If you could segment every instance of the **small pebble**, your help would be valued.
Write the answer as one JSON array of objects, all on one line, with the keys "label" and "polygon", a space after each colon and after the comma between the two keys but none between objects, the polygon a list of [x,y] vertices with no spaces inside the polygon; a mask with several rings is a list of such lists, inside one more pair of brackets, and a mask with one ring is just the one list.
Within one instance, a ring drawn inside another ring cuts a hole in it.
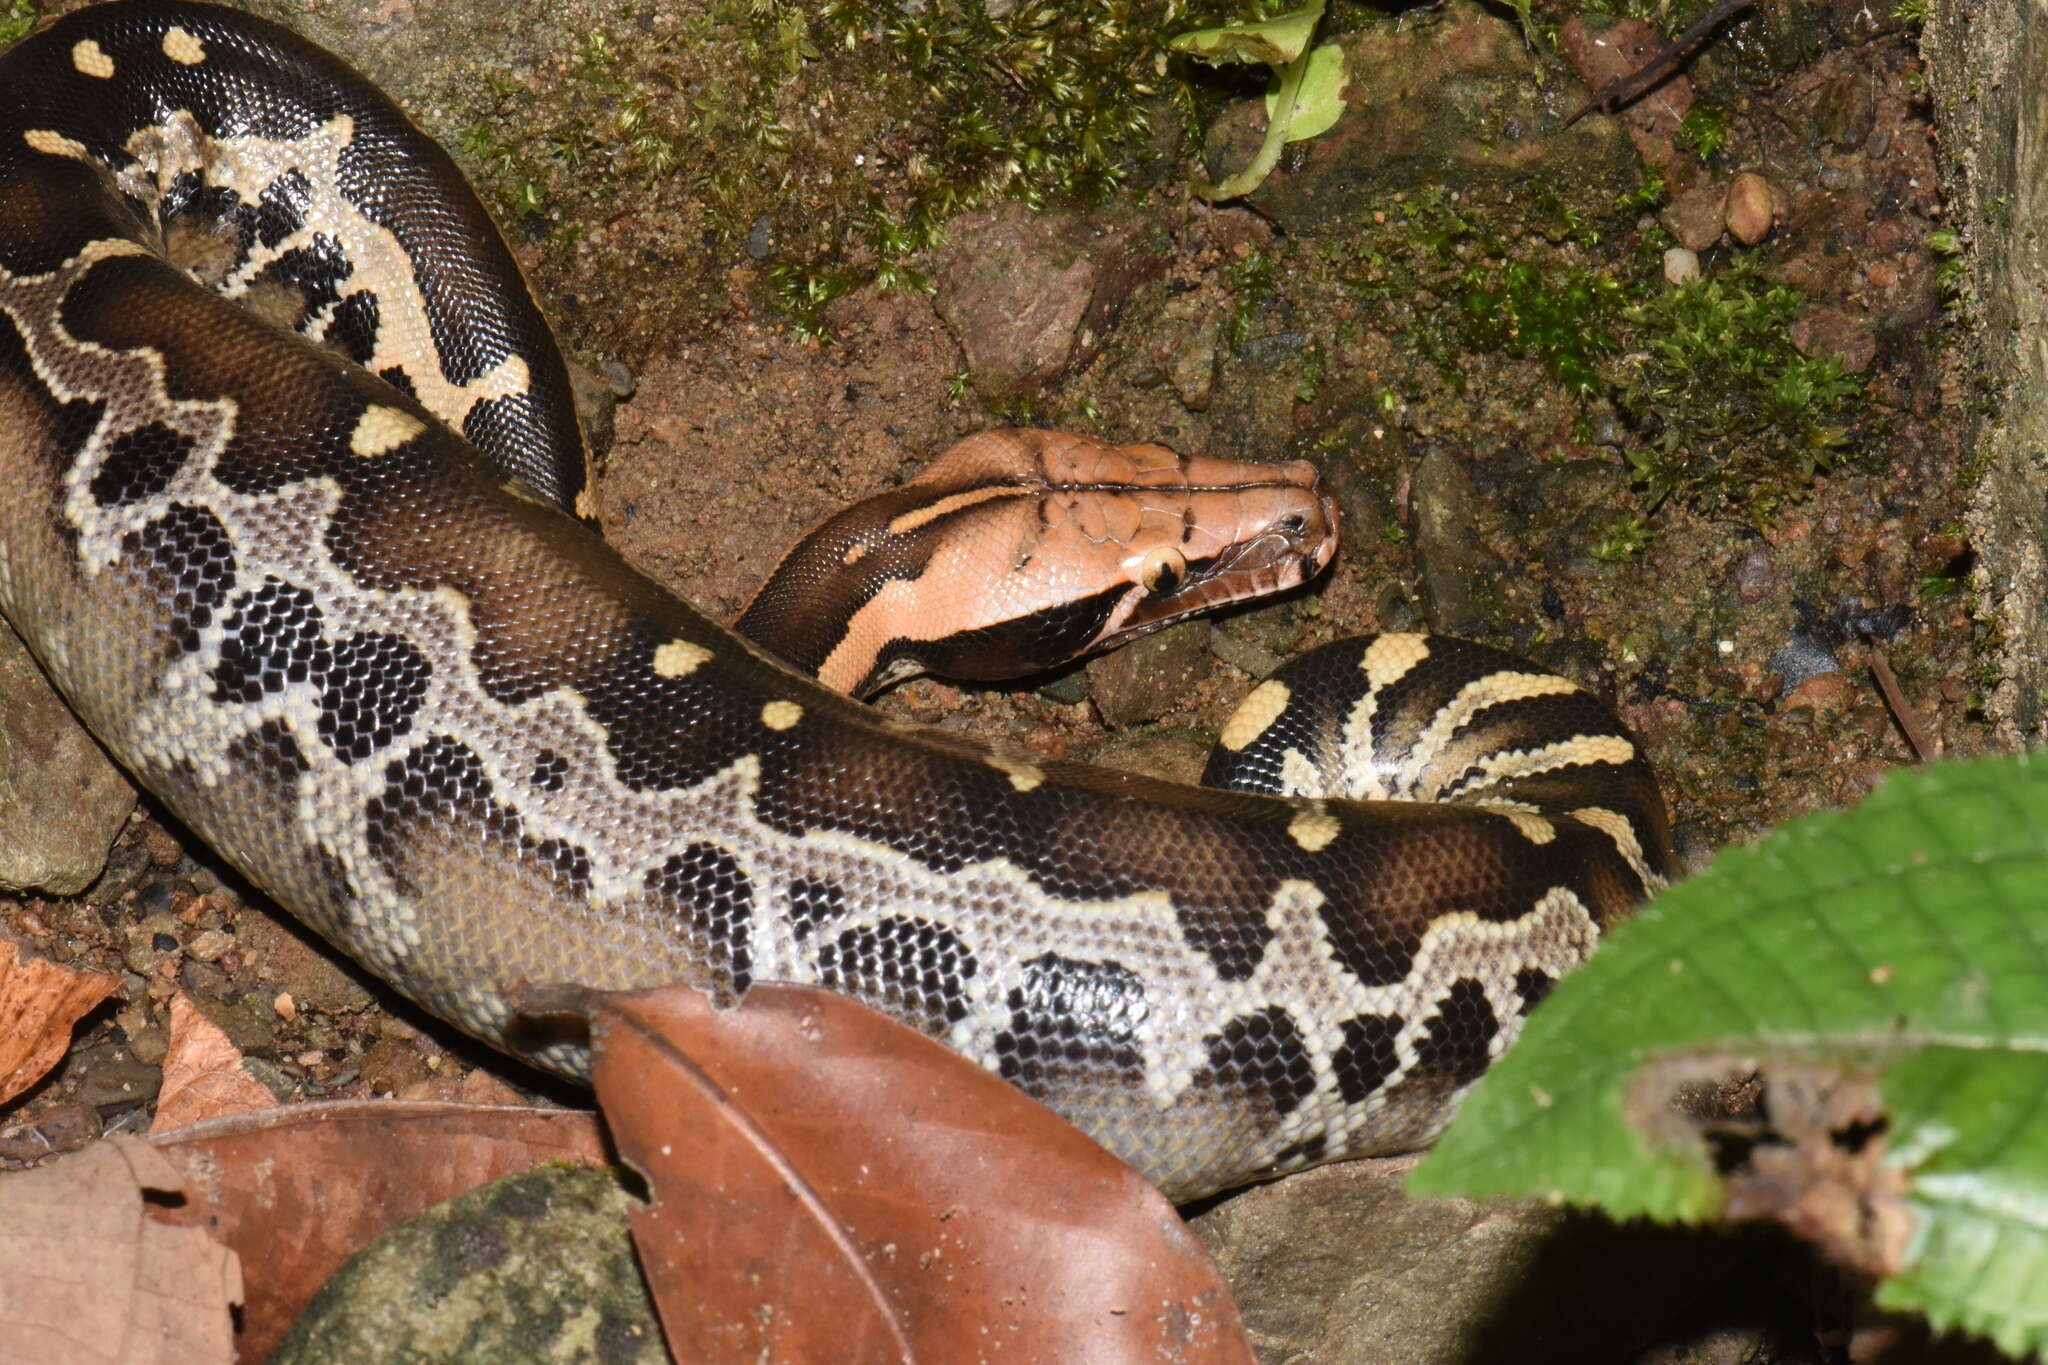
[{"label": "small pebble", "polygon": [[1682,285],[1698,281],[1701,275],[1698,253],[1684,247],[1673,247],[1665,251],[1663,258],[1664,274],[1668,282],[1674,285]]},{"label": "small pebble", "polygon": [[1754,172],[1744,172],[1735,178],[1727,193],[1724,210],[1729,233],[1745,245],[1755,245],[1769,233],[1773,225],[1775,215],[1772,189],[1768,181]]}]

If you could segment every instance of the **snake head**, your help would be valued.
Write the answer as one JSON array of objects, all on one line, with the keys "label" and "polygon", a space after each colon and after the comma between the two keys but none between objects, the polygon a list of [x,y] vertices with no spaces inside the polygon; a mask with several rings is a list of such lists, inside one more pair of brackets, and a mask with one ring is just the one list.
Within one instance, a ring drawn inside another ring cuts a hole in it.
[{"label": "snake head", "polygon": [[1296,587],[1322,570],[1336,549],[1337,512],[1334,498],[1307,462],[1271,465],[1182,456],[1155,445],[1118,446],[1067,432],[1002,429],[977,434],[955,445],[914,480],[835,515],[798,544],[742,615],[736,628],[830,686],[859,696],[920,671],[983,682],[1025,676],[1148,633],[1184,616]]}]

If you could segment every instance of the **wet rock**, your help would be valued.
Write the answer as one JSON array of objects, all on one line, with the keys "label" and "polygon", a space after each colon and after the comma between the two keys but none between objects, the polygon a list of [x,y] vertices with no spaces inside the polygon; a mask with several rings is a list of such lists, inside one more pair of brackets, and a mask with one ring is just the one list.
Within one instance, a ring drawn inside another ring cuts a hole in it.
[{"label": "wet rock", "polygon": [[1722,195],[1705,186],[1699,186],[1675,196],[1659,213],[1658,220],[1680,245],[1695,252],[1706,250],[1718,241],[1726,225]]},{"label": "wet rock", "polygon": [[1210,624],[1205,619],[1179,623],[1091,661],[1086,665],[1094,699],[1105,725],[1120,729],[1159,717],[1180,704],[1191,686],[1208,671]]},{"label": "wet rock", "polygon": [[0,890],[39,890],[62,895],[83,891],[99,875],[111,846],[134,806],[135,792],[50,687],[19,638],[0,623]]},{"label": "wet rock", "polygon": [[1477,632],[1501,615],[1500,587],[1506,576],[1506,565],[1486,543],[1480,527],[1486,499],[1461,460],[1440,447],[1426,454],[1414,472],[1410,492],[1411,516],[1427,614],[1434,629],[1453,635]]},{"label": "wet rock", "polygon": [[1809,356],[1834,355],[1849,373],[1863,373],[1875,359],[1878,341],[1875,329],[1868,323],[1824,306],[1812,305],[1790,325],[1787,334],[1801,353]]},{"label": "wet rock", "polygon": [[[1580,93],[1538,81],[1535,63],[1514,26],[1465,0],[1455,0],[1439,9],[1411,12],[1394,23],[1342,39],[1347,77],[1344,112],[1332,130],[1291,147],[1277,170],[1248,199],[1257,210],[1292,235],[1345,231],[1385,195],[1456,184],[1467,196],[1509,191],[1544,195],[1531,219],[1542,221],[1545,203],[1597,221],[1613,216],[1615,200],[1636,182],[1637,168],[1625,139],[1609,120],[1584,120],[1568,129],[1561,126]],[[1263,100],[1237,104],[1212,126],[1203,154],[1211,177],[1224,177],[1250,161],[1265,133]]]},{"label": "wet rock", "polygon": [[1701,1338],[1701,1303],[1743,1305],[1710,1323],[1715,1334],[1741,1338],[1755,1360],[1777,1324],[1811,1320],[1806,1298],[1812,1257],[1785,1237],[1755,1231],[1718,1239],[1691,1230],[1623,1224],[1533,1203],[1407,1198],[1400,1187],[1415,1157],[1327,1166],[1244,1192],[1193,1218],[1192,1227],[1230,1282],[1255,1352],[1261,1361],[1342,1362],[1346,1365],[1443,1365],[1479,1361],[1556,1361],[1695,1360],[1674,1348]]},{"label": "wet rock", "polygon": [[668,1359],[657,1319],[634,1260],[627,1220],[633,1202],[608,1172],[556,1164],[487,1184],[400,1226],[353,1257],[319,1293],[271,1358],[278,1365],[345,1360],[490,1360],[508,1365],[565,1360],[662,1363]]},{"label": "wet rock", "polygon": [[1821,136],[1846,151],[1862,146],[1870,136],[1877,120],[1873,77],[1868,72],[1848,72],[1836,78],[1825,87],[1815,110],[1815,126]]},{"label": "wet rock", "polygon": [[1007,401],[1032,395],[1069,369],[1086,363],[1100,350],[1103,335],[1135,285],[1161,271],[1165,242],[1157,225],[1133,216],[1118,218],[1061,211],[1035,215],[1019,203],[963,215],[948,223],[948,244],[937,254],[933,276],[936,308],[961,345],[978,388],[992,400]]}]

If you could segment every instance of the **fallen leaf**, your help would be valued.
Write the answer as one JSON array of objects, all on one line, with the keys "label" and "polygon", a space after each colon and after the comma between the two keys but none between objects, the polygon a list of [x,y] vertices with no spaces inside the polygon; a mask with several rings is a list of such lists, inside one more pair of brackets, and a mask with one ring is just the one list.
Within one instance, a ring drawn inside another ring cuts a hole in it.
[{"label": "fallen leaf", "polygon": [[120,977],[79,971],[36,957],[25,957],[19,944],[0,956],[0,1105],[34,1085],[65,1054],[76,1022],[120,987]]},{"label": "fallen leaf", "polygon": [[242,1068],[243,1055],[223,1031],[200,1011],[182,990],[173,995],[170,1005],[169,1039],[160,1091],[150,1132],[155,1134],[203,1120],[276,1106],[277,1098]]},{"label": "fallen leaf", "polygon": [[145,1199],[175,1196],[184,1190],[184,1172],[140,1138],[113,1137],[29,1172],[1,1175],[0,1179],[0,1362],[42,1365],[207,1365],[234,1360],[231,1305],[241,1300],[240,1262],[199,1227],[165,1225],[147,1215]]},{"label": "fallen leaf", "polygon": [[476,1186],[553,1159],[604,1165],[610,1160],[596,1117],[589,1112],[393,1101],[336,1101],[268,1109],[197,1122],[147,1139],[186,1176],[186,1202],[154,1211],[168,1223],[207,1228],[261,1274],[252,1274],[236,1346],[243,1361],[263,1361],[320,1286],[360,1247],[403,1221]]},{"label": "fallen leaf", "polygon": [[636,1241],[676,1357],[694,1362],[880,1360],[954,1362],[996,1353],[1013,1360],[1251,1362],[1235,1305],[1216,1270],[1167,1200],[1135,1172],[1020,1091],[927,1038],[845,997],[812,988],[755,985],[740,1008],[718,1013],[689,988],[589,998],[598,1097],[621,1154],[649,1179],[652,1201],[634,1215]]}]

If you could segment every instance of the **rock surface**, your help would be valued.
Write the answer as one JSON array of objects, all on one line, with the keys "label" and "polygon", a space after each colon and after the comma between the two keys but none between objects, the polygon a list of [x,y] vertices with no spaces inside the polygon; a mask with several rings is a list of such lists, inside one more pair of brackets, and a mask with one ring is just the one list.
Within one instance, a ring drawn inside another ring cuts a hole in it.
[{"label": "rock surface", "polygon": [[568,1360],[600,1360],[612,1365],[668,1361],[661,1331],[637,1269],[626,1223],[631,1201],[611,1174],[586,1168],[552,1165],[480,1187],[395,1229],[360,1252],[320,1291],[272,1357],[274,1365],[353,1360],[485,1360],[511,1365]]},{"label": "rock surface", "polygon": [[135,791],[53,691],[18,636],[0,622],[0,890],[38,890],[60,895],[81,892],[98,874],[135,801]]},{"label": "rock surface", "polygon": [[[1412,13],[1399,23],[1342,39],[1346,66],[1345,111],[1329,133],[1291,147],[1280,168],[1248,200],[1288,233],[1344,232],[1381,197],[1454,185],[1466,194],[1538,188],[1560,208],[1597,218],[1612,213],[1615,198],[1636,182],[1637,169],[1627,141],[1611,121],[1591,118],[1564,129],[1562,120],[1584,95],[1553,79],[1538,82],[1533,61],[1513,25],[1464,0]],[[1204,157],[1212,176],[1224,175],[1249,161],[1265,132],[1262,100],[1237,105],[1211,128]]]}]

